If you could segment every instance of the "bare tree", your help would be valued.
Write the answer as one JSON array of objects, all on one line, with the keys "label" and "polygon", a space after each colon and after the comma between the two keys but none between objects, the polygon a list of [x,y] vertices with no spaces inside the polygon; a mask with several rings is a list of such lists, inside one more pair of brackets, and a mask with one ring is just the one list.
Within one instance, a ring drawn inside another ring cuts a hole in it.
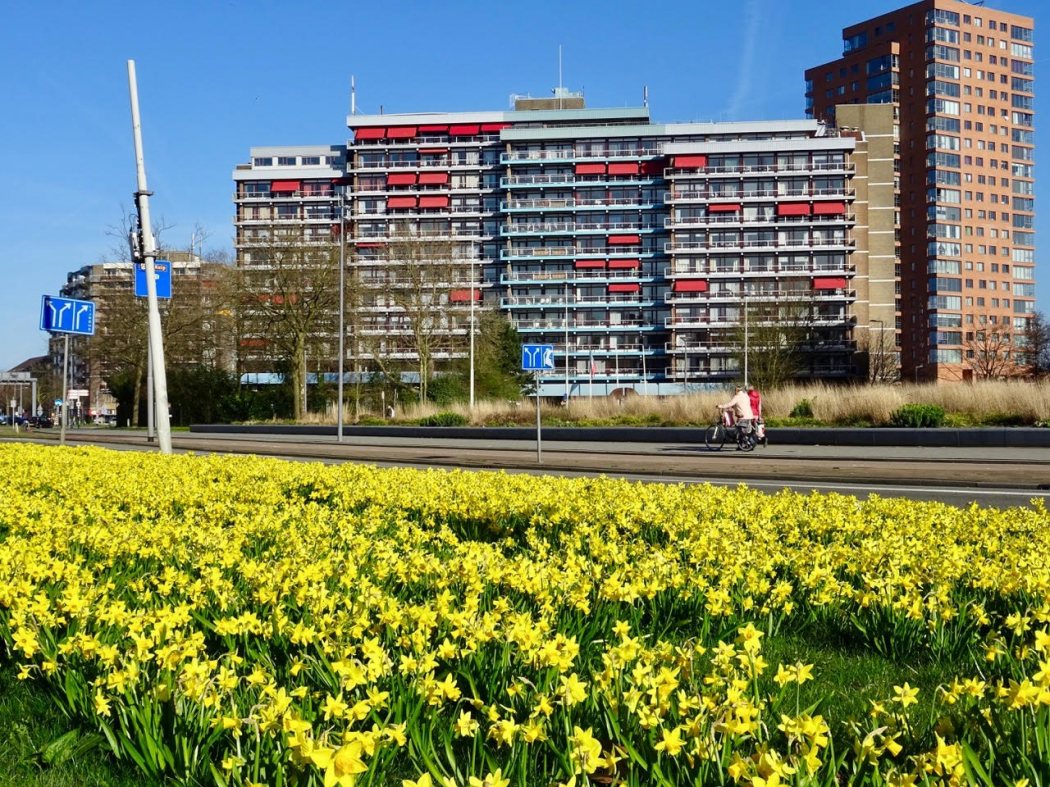
[{"label": "bare tree", "polygon": [[[334,317],[338,303],[338,246],[329,238],[324,240],[310,236],[301,228],[270,227],[259,231],[259,245],[253,252],[253,263],[239,269],[232,277],[239,302],[234,320],[243,331],[240,343],[242,350],[256,343],[261,351],[256,355],[269,361],[278,360],[285,362],[293,391],[294,417],[300,420],[306,408],[305,389],[308,351],[312,349],[329,363],[332,354],[328,345],[334,331]],[[239,365],[245,361],[242,354]]]},{"label": "bare tree", "polygon": [[878,329],[870,327],[863,345],[860,349],[867,358],[867,379],[871,386],[896,381],[899,376],[897,355],[893,339],[887,337],[888,332],[892,338],[893,333],[884,329],[881,324]]},{"label": "bare tree", "polygon": [[798,376],[805,370],[807,361],[807,347],[815,340],[814,323],[814,303],[801,291],[788,297],[749,298],[746,307],[742,309],[742,320],[734,330],[734,338],[740,370],[744,368],[745,343],[747,350],[748,381],[759,388],[770,389],[779,387]]},{"label": "bare tree", "polygon": [[[398,359],[413,363],[419,375],[419,399],[425,399],[437,355],[452,356],[462,345],[462,338],[457,338],[458,311],[449,307],[449,296],[454,287],[464,285],[463,264],[459,257],[469,252],[469,244],[459,245],[443,236],[430,236],[407,224],[397,226],[386,244],[383,270],[385,288],[363,288],[359,295],[364,313],[372,312],[373,318],[369,351],[376,365],[387,379],[400,382]],[[377,336],[376,327],[384,328],[381,338]],[[375,314],[375,307],[380,307],[384,314]]]},{"label": "bare tree", "polygon": [[990,379],[1016,375],[1020,371],[1012,356],[1013,343],[1010,323],[991,322],[995,318],[985,314],[977,315],[978,324],[975,329],[965,332],[963,344],[975,378],[982,379]]}]

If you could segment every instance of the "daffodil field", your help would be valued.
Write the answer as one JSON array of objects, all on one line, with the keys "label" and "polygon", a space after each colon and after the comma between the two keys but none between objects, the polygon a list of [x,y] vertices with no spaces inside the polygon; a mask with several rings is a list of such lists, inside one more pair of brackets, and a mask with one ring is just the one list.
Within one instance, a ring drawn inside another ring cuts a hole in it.
[{"label": "daffodil field", "polygon": [[[299,464],[274,460],[109,452],[102,449],[0,446],[0,665],[47,693],[75,722],[101,731],[116,757],[176,784],[509,787],[513,785],[765,785],[1050,784],[1050,518],[1041,505],[1004,511],[887,500],[599,480]],[[944,675],[935,686],[905,679],[854,691],[858,713],[833,699],[824,664],[791,657],[784,646],[816,633],[858,657],[879,659],[903,675]]]}]

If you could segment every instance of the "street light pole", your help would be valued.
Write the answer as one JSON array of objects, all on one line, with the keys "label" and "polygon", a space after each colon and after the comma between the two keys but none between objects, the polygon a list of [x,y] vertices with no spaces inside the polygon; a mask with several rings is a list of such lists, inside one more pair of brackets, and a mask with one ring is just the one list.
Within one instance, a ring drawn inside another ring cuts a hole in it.
[{"label": "street light pole", "polygon": [[871,318],[869,323],[878,323],[879,327],[879,337],[877,354],[874,360],[874,366],[871,357],[871,349],[869,346],[869,366],[872,373],[871,382],[873,384],[881,381],[884,375],[884,324],[883,320]]},{"label": "street light pole", "polygon": [[919,372],[921,369],[925,369],[923,364],[920,364],[915,367],[914,374],[914,380],[915,384],[918,384]]},{"label": "street light pole", "polygon": [[470,362],[469,379],[469,406],[472,411],[475,405],[475,286],[476,271],[475,270],[475,256],[472,252],[470,262],[470,289],[469,296],[470,300],[469,349]]},{"label": "street light pole", "polygon": [[337,442],[343,442],[344,434],[344,366],[345,350],[344,345],[345,323],[345,200],[346,190],[344,186],[340,193],[339,206],[339,226],[340,246],[339,269],[339,311],[338,328],[339,332],[338,347],[338,372],[337,395],[338,400],[337,415]]}]

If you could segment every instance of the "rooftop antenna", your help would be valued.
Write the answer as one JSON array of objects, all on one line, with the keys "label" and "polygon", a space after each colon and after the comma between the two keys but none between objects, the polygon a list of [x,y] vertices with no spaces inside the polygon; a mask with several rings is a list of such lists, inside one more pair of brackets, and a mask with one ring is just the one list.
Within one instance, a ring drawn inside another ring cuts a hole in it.
[{"label": "rooftop antenna", "polygon": [[648,89],[647,85],[643,87],[643,107],[648,108],[649,105],[648,100]]},{"label": "rooftop antenna", "polygon": [[351,75],[351,115],[356,115],[356,98],[355,79],[353,75]]},{"label": "rooftop antenna", "polygon": [[563,97],[562,62],[562,44],[559,44],[559,70],[558,93],[559,110],[563,108]]}]

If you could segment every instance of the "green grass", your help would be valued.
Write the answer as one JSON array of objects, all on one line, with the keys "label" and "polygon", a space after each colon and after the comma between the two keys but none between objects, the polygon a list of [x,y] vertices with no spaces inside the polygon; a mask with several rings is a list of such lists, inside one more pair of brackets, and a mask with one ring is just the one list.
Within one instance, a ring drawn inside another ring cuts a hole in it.
[{"label": "green grass", "polygon": [[[151,787],[157,784],[131,766],[115,761],[104,741],[65,717],[42,690],[16,679],[16,667],[8,662],[0,662],[0,787]],[[63,743],[54,743],[71,731],[76,733]]]}]

